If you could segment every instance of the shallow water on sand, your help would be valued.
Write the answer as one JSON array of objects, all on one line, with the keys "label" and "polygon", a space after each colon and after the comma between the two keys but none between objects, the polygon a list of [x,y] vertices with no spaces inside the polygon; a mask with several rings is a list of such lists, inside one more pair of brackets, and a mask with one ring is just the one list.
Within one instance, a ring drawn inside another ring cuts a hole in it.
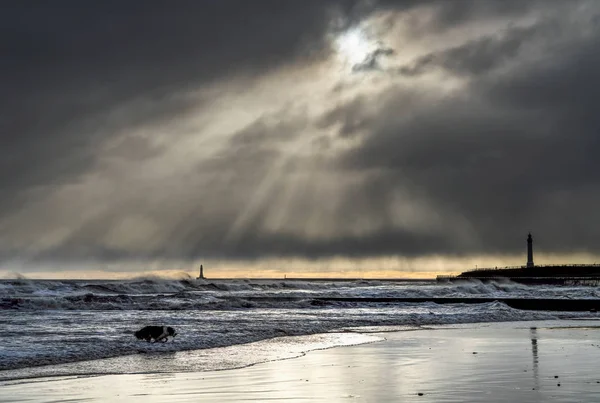
[{"label": "shallow water on sand", "polygon": [[180,373],[137,375],[115,375],[86,378],[55,378],[0,383],[0,401],[103,401],[178,402],[206,401],[223,402],[258,401],[331,402],[483,402],[600,402],[600,376],[598,372],[600,355],[600,321],[538,321],[437,327],[433,329],[375,334],[388,340],[381,342],[312,352],[297,359],[269,362],[241,369],[195,373]]}]

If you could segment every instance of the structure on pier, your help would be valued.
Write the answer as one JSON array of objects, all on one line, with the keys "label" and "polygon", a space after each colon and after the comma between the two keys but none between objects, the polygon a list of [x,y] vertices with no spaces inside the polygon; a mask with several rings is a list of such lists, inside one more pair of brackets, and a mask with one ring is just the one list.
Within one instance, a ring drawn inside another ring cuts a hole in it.
[{"label": "structure on pier", "polygon": [[577,264],[545,265],[535,265],[533,255],[533,239],[530,232],[527,238],[527,260],[526,265],[500,268],[477,268],[473,270],[466,271],[456,276],[437,276],[437,281],[445,281],[466,280],[471,279],[485,281],[506,279],[520,283],[533,284],[591,284],[600,285],[600,264]]},{"label": "structure on pier", "polygon": [[526,267],[528,268],[532,268],[534,267],[533,254],[533,241],[531,233],[528,234],[527,243],[527,260]]}]

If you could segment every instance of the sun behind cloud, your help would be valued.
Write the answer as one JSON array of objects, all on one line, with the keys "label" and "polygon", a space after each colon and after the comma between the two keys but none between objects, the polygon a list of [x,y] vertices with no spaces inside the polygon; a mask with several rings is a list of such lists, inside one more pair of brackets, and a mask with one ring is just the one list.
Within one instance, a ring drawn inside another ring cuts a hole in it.
[{"label": "sun behind cloud", "polygon": [[354,28],[344,32],[339,36],[337,38],[335,42],[338,53],[343,62],[353,65],[363,62],[373,50],[375,47],[360,28]]}]

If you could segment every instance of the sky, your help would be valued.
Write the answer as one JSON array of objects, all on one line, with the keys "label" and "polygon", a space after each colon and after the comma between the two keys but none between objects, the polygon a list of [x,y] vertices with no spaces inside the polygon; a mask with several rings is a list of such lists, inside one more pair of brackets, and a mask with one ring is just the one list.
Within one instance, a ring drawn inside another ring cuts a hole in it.
[{"label": "sky", "polygon": [[7,0],[0,15],[0,257],[0,276],[74,277],[183,272],[194,273],[202,263],[208,276],[344,276],[421,277],[478,267],[525,264],[526,233],[533,232],[536,263],[594,263],[600,254],[600,51],[600,3],[595,0],[300,0],[104,1],[100,2]]}]

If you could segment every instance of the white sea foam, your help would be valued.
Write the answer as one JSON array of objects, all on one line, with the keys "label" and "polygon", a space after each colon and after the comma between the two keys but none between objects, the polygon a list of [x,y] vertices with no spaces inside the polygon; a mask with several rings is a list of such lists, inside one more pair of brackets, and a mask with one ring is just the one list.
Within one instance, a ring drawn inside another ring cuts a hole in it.
[{"label": "white sea foam", "polygon": [[[598,298],[598,287],[571,287],[527,286],[511,283],[488,283],[438,284],[434,282],[399,282],[367,281],[345,282],[261,280],[218,280],[212,281],[141,279],[125,281],[38,281],[20,279],[0,281],[0,322],[4,329],[0,336],[0,369],[28,368],[48,364],[56,364],[142,353],[171,352],[218,348],[281,337],[324,333],[346,329],[354,332],[381,327],[414,326],[462,323],[550,319],[565,317],[598,315],[589,313],[575,314],[515,310],[498,301],[474,304],[450,304],[391,302],[365,302],[362,298],[527,298]],[[138,341],[133,335],[133,331],[150,324],[174,326],[179,333],[174,342],[157,344]],[[12,371],[0,371],[0,379],[15,377]],[[331,301],[341,297],[346,301]]]},{"label": "white sea foam", "polygon": [[[32,310],[49,309],[104,310],[223,309],[244,307],[275,306],[306,306],[306,299],[337,297],[362,298],[441,298],[445,297],[462,298],[480,297],[485,298],[566,298],[571,299],[600,298],[599,287],[576,287],[530,286],[507,282],[493,282],[489,283],[473,282],[442,284],[427,282],[418,283],[370,281],[344,282],[323,282],[264,280],[223,280],[207,281],[143,279],[124,281],[44,281],[18,280],[0,281],[0,309],[28,309]],[[263,297],[260,303],[257,297]],[[246,297],[253,297],[249,302]]]}]

